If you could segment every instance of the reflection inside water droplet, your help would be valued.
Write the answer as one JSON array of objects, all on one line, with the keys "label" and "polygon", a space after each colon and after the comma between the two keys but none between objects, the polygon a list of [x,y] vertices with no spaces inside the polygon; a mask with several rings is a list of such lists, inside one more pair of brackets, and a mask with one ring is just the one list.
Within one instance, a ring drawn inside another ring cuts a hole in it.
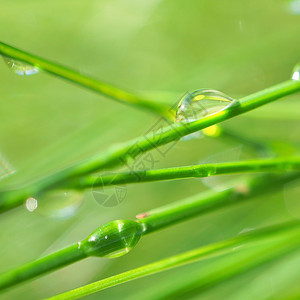
[{"label": "reflection inside water droplet", "polygon": [[21,76],[29,75],[33,75],[39,73],[39,69],[38,68],[26,63],[21,62],[17,60],[13,59],[9,57],[3,56],[3,58],[8,67],[15,73]]},{"label": "reflection inside water droplet", "polygon": [[178,104],[176,111],[176,122],[186,121],[187,122],[191,122],[216,113],[223,110],[231,105],[235,100],[232,98],[220,92],[215,90],[205,89],[201,89],[190,93],[188,93],[181,98]]},{"label": "reflection inside water droplet", "polygon": [[292,76],[292,80],[294,80],[299,81],[300,79],[300,64],[298,64],[298,66],[297,64],[293,70]]},{"label": "reflection inside water droplet", "polygon": [[59,218],[64,219],[69,218],[75,215],[83,201],[83,194],[80,192],[72,190],[65,191],[59,190],[54,190],[52,191],[48,191],[29,198],[26,201],[26,208],[31,212],[35,211],[43,215],[55,218]]},{"label": "reflection inside water droplet", "polygon": [[210,126],[202,130],[202,132],[205,136],[212,137],[217,137],[221,135],[222,131],[221,127],[218,125],[213,125],[211,126]]}]

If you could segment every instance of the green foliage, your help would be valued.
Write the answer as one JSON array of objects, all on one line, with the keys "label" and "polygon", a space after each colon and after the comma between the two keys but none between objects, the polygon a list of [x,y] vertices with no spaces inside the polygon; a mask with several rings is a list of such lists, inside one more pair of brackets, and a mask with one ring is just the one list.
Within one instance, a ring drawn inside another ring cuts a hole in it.
[{"label": "green foliage", "polygon": [[[168,209],[176,211],[177,200],[188,198],[195,204],[200,196],[188,197],[208,189],[201,180],[189,180],[143,183],[128,186],[128,195],[122,205],[111,208],[100,206],[88,191],[80,210],[70,218],[49,218],[39,208],[29,213],[22,205],[25,199],[53,188],[64,188],[72,184],[88,184],[98,175],[90,175],[91,171],[104,171],[117,165],[130,145],[138,140],[142,150],[157,155],[157,148],[135,137],[152,136],[158,117],[131,108],[137,106],[156,113],[166,112],[166,102],[171,106],[187,91],[208,87],[222,91],[234,98],[242,99],[239,105],[215,118],[207,118],[189,127],[179,128],[179,135],[167,130],[161,133],[162,144],[224,120],[223,136],[198,140],[180,141],[164,156],[158,156],[152,177],[166,176],[158,179],[180,179],[180,169],[176,175],[165,168],[181,166],[194,166],[209,159],[215,168],[215,154],[221,153],[225,164],[235,159],[226,158],[226,150],[243,143],[242,161],[228,166],[249,168],[247,161],[251,158],[253,168],[263,168],[262,156],[277,154],[283,158],[271,158],[267,171],[284,171],[288,175],[260,177],[269,179],[267,193],[259,193],[264,184],[258,177],[252,181],[258,189],[250,189],[255,195],[250,202],[218,210],[212,209],[200,218],[155,233],[142,240],[131,254],[114,260],[91,258],[8,291],[2,296],[8,299],[33,299],[53,295],[107,277],[117,274],[122,281],[123,272],[203,245],[211,245],[237,235],[243,229],[284,222],[299,217],[298,188],[297,174],[291,172],[290,160],[299,156],[299,113],[298,95],[293,95],[300,87],[296,81],[286,81],[299,58],[299,48],[295,38],[299,31],[298,15],[291,15],[290,1],[269,2],[253,1],[248,3],[211,1],[159,1],[135,3],[128,1],[92,1],[88,3],[60,1],[38,3],[6,0],[1,5],[0,16],[1,40],[42,57],[47,57],[47,61],[37,61],[38,57],[28,56],[22,59],[47,71],[122,102],[135,103],[129,107],[103,99],[98,95],[65,83],[43,72],[34,77],[19,78],[4,65],[0,70],[2,102],[0,116],[4,129],[0,136],[0,150],[18,172],[0,182],[2,211],[16,208],[1,215],[1,272],[54,252],[62,254],[43,270],[50,271],[86,257],[83,251],[79,256],[59,249],[80,240],[101,225],[112,220],[129,219],[139,211],[157,213],[160,218],[153,220],[155,227],[162,219],[164,224],[178,222],[177,214],[170,214],[171,218],[163,218]],[[243,251],[238,249],[228,254],[126,284],[89,297],[112,299],[131,297],[141,299],[188,297],[204,299],[223,299],[226,294],[232,299],[296,298],[300,291],[297,287],[299,258],[297,240],[283,234],[283,239],[276,244],[269,243]],[[41,270],[30,262],[22,272],[34,278]],[[208,195],[229,195],[233,190],[218,192],[204,192]],[[284,100],[256,109],[259,105],[268,103],[284,96]],[[185,220],[192,216],[187,200]],[[6,279],[16,282],[17,275],[12,272]],[[15,54],[25,55],[18,50],[5,47]],[[120,176],[130,179],[126,168]],[[237,191],[248,192],[244,185]],[[109,181],[111,175],[100,173]],[[50,66],[48,61],[61,62]],[[74,71],[60,65],[71,66]],[[242,113],[240,117],[225,121]],[[252,96],[252,91],[262,91]],[[184,175],[191,175],[188,169]],[[81,175],[75,178],[69,174]]]}]

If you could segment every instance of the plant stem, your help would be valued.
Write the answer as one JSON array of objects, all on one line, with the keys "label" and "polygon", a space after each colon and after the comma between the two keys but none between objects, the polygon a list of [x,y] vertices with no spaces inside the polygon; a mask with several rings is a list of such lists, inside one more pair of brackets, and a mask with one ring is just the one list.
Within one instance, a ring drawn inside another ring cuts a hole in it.
[{"label": "plant stem", "polygon": [[91,256],[114,258],[129,252],[131,247],[133,248],[139,240],[143,232],[143,227],[138,223],[134,221],[124,220],[116,220],[101,226],[86,238],[79,242],[42,258],[26,264],[4,273],[0,274],[0,291],[41,275],[45,274]]},{"label": "plant stem", "polygon": [[34,66],[49,73],[77,84],[81,86],[92,90],[105,96],[123,103],[132,105],[136,107],[145,109],[153,113],[165,116],[169,118],[171,115],[171,111],[169,106],[144,99],[134,94],[109,84],[87,76],[69,68],[47,60],[29,53],[0,42],[0,54]]},{"label": "plant stem", "polygon": [[230,188],[220,192],[212,191],[205,192],[187,199],[181,200],[170,204],[138,215],[139,222],[145,227],[144,235],[158,230],[194,217],[213,210],[239,202],[245,201],[259,195],[277,190],[284,186],[288,182],[300,177],[300,173],[293,173],[280,176],[270,175],[263,175],[250,180],[241,182]]},{"label": "plant stem", "polygon": [[273,262],[299,250],[299,242],[295,241],[295,236],[293,235],[284,238],[277,243],[271,243],[258,247],[255,245],[251,251],[236,251],[224,257],[220,257],[218,260],[210,261],[206,266],[201,268],[201,272],[197,272],[194,276],[190,276],[187,280],[183,279],[179,282],[174,283],[173,286],[153,294],[149,298],[146,290],[145,292],[146,297],[142,297],[142,299],[154,299],[158,300],[175,299],[189,299],[196,295],[198,296],[215,287],[219,284],[221,284],[234,277],[241,276],[245,273],[254,269]]},{"label": "plant stem", "polygon": [[112,257],[116,257],[115,253],[125,254],[134,247],[142,236],[213,210],[235,203],[250,199],[255,196],[281,188],[286,183],[300,177],[300,173],[277,176],[265,175],[237,184],[232,188],[221,192],[214,191],[202,193],[196,196],[170,204],[143,214],[138,215],[136,221],[124,220],[116,220],[101,226],[93,233],[82,241],[56,253],[50,255],[24,266],[0,275],[0,288],[5,288],[17,284],[21,282],[66,265],[89,256]]},{"label": "plant stem", "polygon": [[177,123],[149,133],[146,135],[123,144],[111,148],[106,151],[78,163],[77,164],[27,185],[16,191],[3,191],[0,195],[0,213],[16,207],[22,205],[25,200],[32,195],[45,189],[54,187],[71,178],[77,177],[108,168],[120,166],[142,154],[159,147],[178,140],[184,136],[221,122],[249,111],[290,94],[300,91],[300,81],[289,80],[241,99],[226,109],[217,113],[210,115],[189,123]]},{"label": "plant stem", "polygon": [[178,167],[162,169],[158,169],[130,172],[126,172],[113,174],[91,175],[80,178],[76,178],[70,182],[66,181],[63,186],[66,188],[83,189],[116,185],[123,184],[137,183],[159,181],[176,180],[181,179],[206,177],[218,175],[244,173],[271,172],[293,171],[300,170],[300,157],[292,157],[290,158],[262,159],[263,160],[251,160],[235,162],[208,164]]},{"label": "plant stem", "polygon": [[2,290],[25,281],[35,277],[41,274],[44,274],[63,267],[83,259],[87,256],[80,248],[78,244],[75,244],[54,253],[32,262],[15,269],[2,274],[0,274],[0,290]]},{"label": "plant stem", "polygon": [[197,261],[223,254],[229,251],[231,252],[233,247],[250,245],[261,240],[265,241],[267,239],[275,237],[279,239],[282,234],[287,233],[291,234],[293,243],[299,245],[299,241],[297,241],[297,237],[299,237],[299,223],[287,223],[280,226],[275,226],[253,231],[249,233],[240,235],[240,236],[220,242],[209,245],[161,260],[126,272],[98,281],[70,291],[60,294],[48,299],[56,300],[61,299],[77,299],[119,284],[150,275],[176,267]]}]

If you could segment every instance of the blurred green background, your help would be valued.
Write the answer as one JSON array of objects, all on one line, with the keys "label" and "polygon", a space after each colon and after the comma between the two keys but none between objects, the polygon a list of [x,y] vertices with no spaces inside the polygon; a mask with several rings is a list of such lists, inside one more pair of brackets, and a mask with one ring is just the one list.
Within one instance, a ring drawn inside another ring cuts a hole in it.
[{"label": "blurred green background", "polygon": [[[170,1],[157,0],[61,1],[16,1],[1,0],[0,5],[0,25],[1,41],[73,68],[81,72],[130,90],[144,92],[158,101],[164,101],[172,105],[187,91],[203,88],[218,89],[234,98],[238,98],[288,79],[294,66],[300,59],[300,1],[267,0],[263,1],[212,0]],[[111,145],[145,134],[159,120],[156,116],[109,100],[94,93],[44,73],[35,76],[21,77],[10,71],[3,62],[0,66],[0,118],[2,126],[0,132],[0,152],[17,171],[16,175],[0,182],[0,186],[27,181],[56,170],[107,148]],[[202,245],[234,236],[246,228],[254,228],[300,217],[299,185],[296,181],[282,191],[258,198],[254,201],[211,213],[146,237],[126,256],[116,259],[91,258],[10,290],[0,296],[4,299],[39,299]],[[0,266],[3,271],[57,250],[85,237],[100,225],[115,219],[133,219],[136,214],[195,194],[208,188],[200,179],[128,185],[126,198],[120,205],[110,208],[99,205],[93,198],[91,191],[85,192],[83,203],[70,218],[53,217],[38,208],[32,213],[21,207],[0,216]],[[300,110],[299,95],[294,95],[223,123],[224,127],[247,137],[276,144],[282,154],[289,155],[298,151],[300,130],[299,122]],[[199,299],[274,299],[295,288],[295,283],[300,280],[300,255],[295,255],[228,281],[200,295],[193,295]],[[238,143],[226,143],[219,139],[204,138],[178,142],[163,158],[153,151],[157,159],[155,168],[193,164],[220,156],[228,160],[258,156]],[[204,267],[208,262],[195,264],[109,289],[99,294],[91,295],[89,299],[123,299],[129,297],[141,299],[161,290],[172,288],[173,282]],[[227,157],[224,153],[234,153],[241,148],[243,153]]]}]

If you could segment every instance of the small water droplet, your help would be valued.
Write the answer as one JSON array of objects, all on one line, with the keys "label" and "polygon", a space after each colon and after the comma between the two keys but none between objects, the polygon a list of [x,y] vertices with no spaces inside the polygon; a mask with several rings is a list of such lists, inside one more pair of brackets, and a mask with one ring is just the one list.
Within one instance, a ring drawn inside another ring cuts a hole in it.
[{"label": "small water droplet", "polygon": [[298,66],[297,64],[293,70],[292,76],[292,80],[294,80],[299,81],[300,79],[300,64],[298,64]]},{"label": "small water droplet", "polygon": [[[204,160],[200,161],[200,164],[209,164],[222,163],[238,161],[240,160],[240,158],[242,150],[242,145],[211,155]],[[208,187],[214,190],[218,191],[222,191],[227,189],[233,186],[233,180],[236,179],[237,175],[233,174],[229,174],[231,175],[221,175],[209,177],[205,177],[201,178],[202,183]],[[240,192],[246,192],[244,188],[240,185]]]},{"label": "small water droplet", "polygon": [[134,221],[124,220],[116,220],[101,226],[94,232],[83,241],[82,242],[82,246],[85,252],[89,256],[95,256],[109,258],[115,258],[126,254],[132,249],[133,249],[139,240],[145,228],[139,223]]},{"label": "small water droplet", "polygon": [[35,211],[38,206],[38,202],[35,198],[31,197],[27,199],[25,203],[25,205],[28,211],[31,212]]},{"label": "small water droplet", "polygon": [[13,59],[9,57],[3,56],[4,61],[11,70],[15,73],[21,76],[32,75],[39,73],[39,69],[36,67],[26,63],[21,62],[17,60]]},{"label": "small water droplet", "polygon": [[176,112],[176,122],[186,121],[191,122],[213,114],[214,114],[223,110],[230,106],[235,100],[232,98],[218,91],[209,89],[201,89],[186,94],[181,98],[178,104]]},{"label": "small water droplet", "polygon": [[36,211],[42,215],[49,216],[49,217],[65,219],[72,217],[78,210],[83,201],[83,196],[82,192],[80,192],[73,190],[64,191],[60,190],[51,190],[34,196],[26,200],[26,204],[31,199],[36,199],[37,203],[36,204]]}]

